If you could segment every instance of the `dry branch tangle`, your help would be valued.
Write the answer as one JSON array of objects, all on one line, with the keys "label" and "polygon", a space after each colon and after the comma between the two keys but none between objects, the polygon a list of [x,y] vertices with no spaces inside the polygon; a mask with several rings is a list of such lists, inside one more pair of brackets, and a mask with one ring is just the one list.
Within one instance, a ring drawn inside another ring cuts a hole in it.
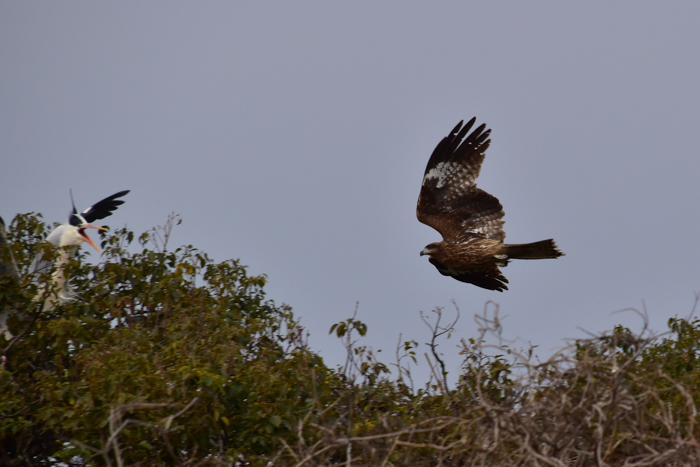
[{"label": "dry branch tangle", "polygon": [[[695,426],[697,410],[692,391],[658,368],[644,365],[644,354],[657,339],[620,332],[611,336],[596,337],[578,343],[576,354],[560,353],[547,363],[533,364],[519,354],[522,376],[513,381],[495,380],[484,360],[483,348],[478,345],[465,349],[465,372],[457,388],[447,393],[426,395],[424,401],[416,405],[415,422],[406,425],[404,416],[385,413],[380,422],[362,434],[348,435],[347,413],[354,411],[356,420],[372,414],[362,412],[362,401],[337,399],[333,406],[345,408],[345,412],[328,412],[313,423],[307,421],[300,425],[297,445],[286,442],[277,460],[289,455],[295,466],[357,465],[469,466],[474,465],[569,466],[700,466],[700,453]],[[430,411],[420,409],[429,405],[434,411],[437,403],[443,413],[452,412],[453,416],[430,416]],[[668,402],[674,398],[681,401],[674,405]]]}]

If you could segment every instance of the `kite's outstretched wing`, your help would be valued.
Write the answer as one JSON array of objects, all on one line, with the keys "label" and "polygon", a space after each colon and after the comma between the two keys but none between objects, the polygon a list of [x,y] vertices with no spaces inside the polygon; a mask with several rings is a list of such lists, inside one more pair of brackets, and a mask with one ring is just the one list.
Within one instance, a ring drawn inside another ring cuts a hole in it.
[{"label": "kite's outstretched wing", "polygon": [[480,237],[501,241],[505,239],[502,218],[504,214],[503,208],[497,198],[477,188],[476,181],[490,141],[490,130],[483,124],[467,135],[477,119],[473,118],[465,125],[461,122],[438,144],[430,158],[425,171],[417,207],[417,216],[419,221],[436,229],[443,237],[445,241],[454,242],[464,241],[471,237]]}]

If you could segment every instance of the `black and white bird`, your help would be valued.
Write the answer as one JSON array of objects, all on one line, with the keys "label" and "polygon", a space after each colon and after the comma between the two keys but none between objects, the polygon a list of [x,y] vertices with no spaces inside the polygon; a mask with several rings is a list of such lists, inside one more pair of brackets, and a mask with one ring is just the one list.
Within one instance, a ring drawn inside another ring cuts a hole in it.
[{"label": "black and white bird", "polygon": [[[34,280],[39,280],[41,274],[51,273],[50,279],[40,286],[34,300],[38,302],[43,301],[42,311],[52,310],[57,305],[73,298],[74,294],[69,285],[69,276],[65,270],[65,266],[75,254],[80,244],[87,242],[99,252],[100,250],[88,235],[86,229],[91,228],[101,230],[107,229],[90,223],[110,216],[124,201],[119,199],[130,192],[125,189],[94,204],[82,212],[77,211],[71,195],[72,209],[67,223],[59,226],[50,233],[46,241],[59,249],[57,256],[52,262],[48,261],[43,253],[36,254],[30,269],[30,275],[34,275]],[[4,262],[0,266],[3,274],[8,274],[19,280],[19,275],[7,243],[5,234],[4,223],[0,222],[0,248],[6,253]],[[13,337],[6,324],[11,310],[0,310],[0,331],[8,341]]]},{"label": "black and white bird", "polygon": [[110,216],[125,201],[118,199],[129,193],[129,189],[114,194],[94,204],[79,214],[74,203],[68,222],[54,229],[45,240],[60,249],[53,265],[45,260],[43,254],[39,253],[34,260],[29,273],[37,275],[43,274],[53,270],[50,281],[40,289],[36,300],[44,300],[43,311],[52,310],[57,304],[71,299],[74,294],[68,283],[69,278],[64,270],[65,266],[75,254],[79,245],[86,241],[99,252],[101,251],[88,235],[86,229],[90,228],[101,230],[106,228],[90,224],[93,222]]},{"label": "black and white bird", "polygon": [[[48,261],[42,252],[36,255],[29,272],[38,281],[41,275],[51,272],[50,279],[40,286],[39,290],[35,297],[35,302],[43,301],[42,311],[52,310],[57,305],[73,298],[74,294],[69,285],[69,276],[65,270],[65,266],[75,254],[80,244],[87,242],[99,252],[99,248],[88,235],[86,229],[91,228],[101,230],[107,230],[103,227],[95,226],[90,223],[110,216],[124,201],[119,199],[130,192],[125,189],[94,204],[82,212],[78,212],[72,199],[71,192],[72,210],[67,223],[59,226],[50,233],[46,241],[59,249],[56,258],[52,261]],[[0,274],[8,275],[17,280],[21,279],[7,241],[4,223],[0,217],[0,253],[4,253],[0,259]],[[7,326],[7,320],[13,310],[5,309],[0,311],[0,332],[8,341],[14,337]]]}]

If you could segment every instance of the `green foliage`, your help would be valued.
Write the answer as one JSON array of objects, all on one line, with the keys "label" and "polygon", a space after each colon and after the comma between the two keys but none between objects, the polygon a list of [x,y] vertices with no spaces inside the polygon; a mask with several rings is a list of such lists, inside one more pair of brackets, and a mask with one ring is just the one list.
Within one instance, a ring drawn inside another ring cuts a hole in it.
[{"label": "green foliage", "polygon": [[700,402],[700,320],[671,319],[666,336],[637,335],[619,326],[610,333],[583,341],[540,364],[530,351],[487,345],[488,334],[501,332],[498,319],[480,318],[481,335],[461,342],[462,367],[452,388],[437,343],[455,332],[455,320],[441,325],[446,315],[438,308],[430,315],[420,314],[432,334],[425,353],[434,377],[423,388],[414,389],[409,364],[417,364],[419,344],[412,339],[399,344],[396,354],[397,377],[392,380],[388,366],[358,340],[369,331],[356,314],[330,328],[347,349],[346,365],[331,370],[306,344],[304,333],[288,306],[279,306],[264,297],[265,276],[251,276],[235,259],[218,263],[190,245],[170,251],[166,245],[177,219],[138,237],[124,228],[102,236],[103,262],[91,266],[80,253],[67,267],[77,297],[46,312],[42,298],[52,291],[39,287],[51,281],[51,271],[35,279],[27,274],[36,253],[54,259],[57,252],[43,241],[49,229],[37,215],[16,216],[9,237],[22,279],[0,276],[0,310],[14,311],[9,323],[15,339],[0,338],[0,465],[232,465],[269,466],[381,465],[390,466],[524,465],[698,465],[700,457],[696,408]]},{"label": "green foliage", "polygon": [[[4,371],[0,372],[0,446],[5,462],[22,457],[40,465],[52,457],[69,463],[73,458],[91,459],[98,464],[112,462],[118,454],[107,441],[124,422],[127,426],[118,433],[119,454],[126,464],[146,459],[159,464],[180,464],[191,455],[203,458],[215,452],[218,459],[252,458],[276,450],[277,438],[292,429],[294,421],[304,416],[314,402],[313,395],[325,392],[317,386],[331,376],[320,358],[307,349],[291,310],[265,299],[263,276],[250,276],[236,260],[215,263],[205,254],[191,247],[157,251],[146,248],[135,254],[126,249],[135,236],[123,228],[103,238],[102,243],[107,261],[93,267],[77,259],[68,267],[79,298],[45,314],[32,299],[37,287],[27,279],[22,284],[3,284],[3,306],[23,310],[27,319],[11,321],[16,335],[26,325],[31,329],[9,349]],[[46,229],[35,216],[18,216],[12,227],[16,257],[24,272],[41,245]],[[298,379],[299,368],[315,373],[314,378]],[[145,248],[152,240],[148,235],[140,237]],[[186,407],[186,413],[173,417]]]}]

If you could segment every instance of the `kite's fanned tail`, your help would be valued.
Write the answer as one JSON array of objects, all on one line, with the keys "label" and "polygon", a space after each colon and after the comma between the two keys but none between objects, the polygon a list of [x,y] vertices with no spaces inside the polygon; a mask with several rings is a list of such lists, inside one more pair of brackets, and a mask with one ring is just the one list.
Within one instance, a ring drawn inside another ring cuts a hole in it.
[{"label": "kite's fanned tail", "polygon": [[561,251],[559,251],[553,239],[524,244],[504,244],[505,252],[509,259],[542,259],[557,258],[564,255]]}]

